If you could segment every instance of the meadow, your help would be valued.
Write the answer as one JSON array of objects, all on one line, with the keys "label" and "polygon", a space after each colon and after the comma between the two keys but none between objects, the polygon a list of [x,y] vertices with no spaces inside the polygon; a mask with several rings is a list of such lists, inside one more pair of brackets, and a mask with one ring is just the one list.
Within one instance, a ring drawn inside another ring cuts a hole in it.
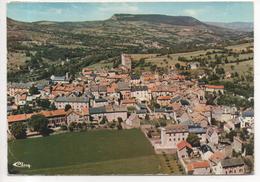
[{"label": "meadow", "polygon": [[32,166],[30,169],[26,168],[15,168],[19,174],[33,174],[55,175],[59,174],[64,175],[98,175],[107,174],[111,175],[116,174],[156,174],[160,173],[160,161],[157,155],[156,156],[151,145],[140,130],[134,129],[133,130],[109,131],[92,131],[73,133],[68,133],[44,137],[10,141],[8,144],[8,161],[10,165],[17,161],[21,161]]}]

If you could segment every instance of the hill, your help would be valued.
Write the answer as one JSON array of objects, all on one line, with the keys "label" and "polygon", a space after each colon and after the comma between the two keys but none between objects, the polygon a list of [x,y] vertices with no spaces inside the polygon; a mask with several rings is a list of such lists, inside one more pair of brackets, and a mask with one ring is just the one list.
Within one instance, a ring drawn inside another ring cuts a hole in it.
[{"label": "hill", "polygon": [[[182,16],[148,15],[115,14],[109,19],[102,21],[64,22],[56,22],[44,21],[28,23],[7,19],[8,58],[8,81],[22,81],[35,80],[47,78],[52,74],[64,74],[68,71],[73,74],[77,73],[81,68],[87,66],[103,61],[110,61],[115,66],[119,64],[120,58],[120,54],[123,52],[134,54],[139,53],[154,53],[163,54],[192,51],[218,46],[222,47],[253,39],[253,34],[248,32],[237,31],[206,24],[192,17]],[[17,78],[18,72],[22,77]],[[69,62],[63,62],[68,58]]]},{"label": "hill", "polygon": [[250,32],[254,31],[254,24],[251,22],[232,22],[228,23],[218,22],[206,22],[207,24],[221,27],[240,31]]}]

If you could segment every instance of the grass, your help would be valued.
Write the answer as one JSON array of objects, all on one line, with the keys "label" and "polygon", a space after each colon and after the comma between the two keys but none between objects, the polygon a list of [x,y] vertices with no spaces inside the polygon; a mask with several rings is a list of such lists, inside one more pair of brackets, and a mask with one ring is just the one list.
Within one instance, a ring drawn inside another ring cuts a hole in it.
[{"label": "grass", "polygon": [[131,130],[113,131],[94,131],[75,133],[68,133],[46,137],[12,141],[8,143],[9,149],[8,161],[11,164],[17,161],[21,161],[32,166],[30,169],[26,168],[26,169],[17,168],[21,174],[51,174],[49,175],[62,174],[72,175],[81,174],[89,175],[102,174],[155,174],[160,173],[159,168],[160,163],[158,157],[154,154],[154,150],[141,131],[136,129]]},{"label": "grass", "polygon": [[159,155],[159,157],[161,165],[161,170],[162,170],[164,174],[170,174],[179,175],[183,175],[184,173],[184,172],[181,165],[177,160],[177,155],[175,154],[167,154],[163,153],[162,155]]}]

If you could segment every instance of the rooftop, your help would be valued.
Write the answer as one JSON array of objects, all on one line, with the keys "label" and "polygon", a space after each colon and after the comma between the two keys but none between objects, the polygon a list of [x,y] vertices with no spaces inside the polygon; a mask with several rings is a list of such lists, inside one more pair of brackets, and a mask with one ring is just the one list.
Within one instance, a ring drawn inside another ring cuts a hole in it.
[{"label": "rooftop", "polygon": [[241,166],[244,165],[244,160],[243,162],[242,158],[233,158],[229,159],[225,159],[221,161],[221,164],[223,168],[233,167],[237,166]]},{"label": "rooftop", "polygon": [[63,97],[61,96],[55,99],[57,100],[54,101],[59,102],[77,102],[84,103],[88,103],[89,99],[86,97]]}]

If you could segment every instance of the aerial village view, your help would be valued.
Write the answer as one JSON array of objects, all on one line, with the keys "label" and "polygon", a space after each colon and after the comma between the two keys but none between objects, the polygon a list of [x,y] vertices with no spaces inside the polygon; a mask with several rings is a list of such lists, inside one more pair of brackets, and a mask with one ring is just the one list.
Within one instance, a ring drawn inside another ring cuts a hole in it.
[{"label": "aerial village view", "polygon": [[[14,11],[18,9],[31,15],[30,11],[53,7],[66,13],[66,7],[74,5],[80,13],[80,8],[86,8],[94,11],[105,4],[27,3],[8,3],[7,42],[8,54],[7,75],[8,169],[9,175],[163,175],[245,175],[254,173],[254,54],[253,23],[236,24],[220,23],[193,17],[189,14],[171,15],[164,13],[140,13],[143,7],[152,8],[153,3],[130,3],[126,6],[137,6],[139,11],[130,14],[113,12],[108,18],[97,20],[60,21],[55,19],[28,20],[16,18]],[[237,6],[249,7],[242,16],[252,15],[252,11],[246,11],[254,6],[251,2],[227,3],[210,3],[205,3],[222,13],[224,6],[233,6],[230,17]],[[184,9],[190,3],[158,3],[177,11],[178,5]],[[203,3],[194,3],[194,8],[203,7]],[[118,3],[119,8],[127,5]],[[105,7],[113,6],[108,3]]]}]

